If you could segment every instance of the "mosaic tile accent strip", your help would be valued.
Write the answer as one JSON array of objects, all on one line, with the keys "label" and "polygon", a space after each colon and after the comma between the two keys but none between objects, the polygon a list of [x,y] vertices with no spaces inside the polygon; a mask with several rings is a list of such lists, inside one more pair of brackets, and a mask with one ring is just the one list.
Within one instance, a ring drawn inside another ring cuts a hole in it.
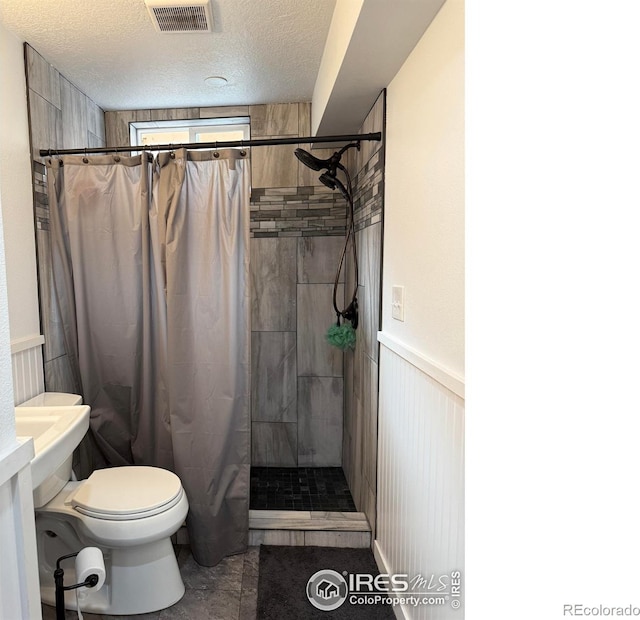
[{"label": "mosaic tile accent strip", "polygon": [[252,237],[296,237],[344,235],[347,221],[346,203],[340,194],[325,187],[308,186],[285,188],[253,188],[251,193],[250,210],[250,233]]},{"label": "mosaic tile accent strip", "polygon": [[251,467],[250,510],[299,510],[355,512],[356,508],[343,471],[340,467],[301,468]]},{"label": "mosaic tile accent strip", "polygon": [[383,208],[384,184],[382,149],[379,149],[370,159],[354,179],[354,203],[356,232],[371,225],[381,221]]},{"label": "mosaic tile accent strip", "polygon": [[34,204],[36,223],[37,229],[49,230],[49,207],[47,181],[47,171],[46,166],[37,161],[32,161],[33,171]]}]

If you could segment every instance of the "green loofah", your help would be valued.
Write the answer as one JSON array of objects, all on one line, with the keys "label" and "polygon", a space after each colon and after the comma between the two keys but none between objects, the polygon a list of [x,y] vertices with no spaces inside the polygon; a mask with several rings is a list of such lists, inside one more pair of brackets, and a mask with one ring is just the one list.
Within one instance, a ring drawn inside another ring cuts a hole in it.
[{"label": "green loofah", "polygon": [[326,339],[330,344],[343,350],[355,348],[356,338],[356,333],[351,324],[347,323],[341,325],[333,325],[327,330]]}]

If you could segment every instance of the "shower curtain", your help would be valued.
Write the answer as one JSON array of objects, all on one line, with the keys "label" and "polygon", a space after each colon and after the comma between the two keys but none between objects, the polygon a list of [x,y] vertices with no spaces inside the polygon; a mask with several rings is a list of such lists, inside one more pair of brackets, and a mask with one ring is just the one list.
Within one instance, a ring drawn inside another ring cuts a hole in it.
[{"label": "shower curtain", "polygon": [[187,521],[193,556],[202,565],[213,565],[227,555],[243,551],[247,544],[250,453],[249,389],[249,164],[238,151],[190,152],[181,149],[152,159],[146,152],[139,156],[66,157],[48,161],[54,289],[58,300],[68,356],[85,400],[91,407],[90,448],[84,443],[84,471],[98,467],[131,464],[160,466],[179,474],[191,505]]}]

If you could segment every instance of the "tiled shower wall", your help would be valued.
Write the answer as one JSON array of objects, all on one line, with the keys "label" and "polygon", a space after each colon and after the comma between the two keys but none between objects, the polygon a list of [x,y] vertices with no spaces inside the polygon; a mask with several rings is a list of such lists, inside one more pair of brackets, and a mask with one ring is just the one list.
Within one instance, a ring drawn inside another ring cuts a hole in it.
[{"label": "tiled shower wall", "polygon": [[[383,90],[364,122],[359,133],[382,132],[383,142],[362,142],[360,151],[351,150],[348,168],[352,176],[354,185],[357,252],[359,266],[358,297],[360,321],[355,350],[346,352],[344,358],[344,380],[345,384],[344,415],[343,466],[357,509],[365,513],[374,533],[376,521],[376,486],[378,427],[378,373],[379,347],[377,339],[380,323],[384,178],[384,140],[385,94]],[[350,277],[344,286],[348,296],[354,287],[351,259],[347,271]]]},{"label": "tiled shower wall", "polygon": [[[79,389],[72,376],[65,350],[58,312],[52,288],[51,276],[49,214],[46,174],[43,158],[39,157],[39,150],[43,148],[60,149],[105,146],[104,111],[73,85],[31,47],[25,43],[25,60],[26,68],[33,179],[41,326],[45,341],[43,348],[44,376],[45,390],[54,391],[75,392]],[[16,376],[13,381],[18,386],[27,381],[28,377]]]}]

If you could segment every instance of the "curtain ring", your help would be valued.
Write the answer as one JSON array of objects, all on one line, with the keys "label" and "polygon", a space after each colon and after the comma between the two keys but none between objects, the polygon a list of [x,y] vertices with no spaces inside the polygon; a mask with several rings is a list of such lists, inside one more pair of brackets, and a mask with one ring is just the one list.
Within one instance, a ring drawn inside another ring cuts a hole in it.
[{"label": "curtain ring", "polygon": [[89,161],[87,155],[87,148],[85,145],[84,152],[83,163],[87,164]]},{"label": "curtain ring", "polygon": [[217,140],[214,144],[214,149],[215,149],[213,154],[214,158],[219,158],[220,155],[218,151],[217,152],[218,146],[218,142]]}]

